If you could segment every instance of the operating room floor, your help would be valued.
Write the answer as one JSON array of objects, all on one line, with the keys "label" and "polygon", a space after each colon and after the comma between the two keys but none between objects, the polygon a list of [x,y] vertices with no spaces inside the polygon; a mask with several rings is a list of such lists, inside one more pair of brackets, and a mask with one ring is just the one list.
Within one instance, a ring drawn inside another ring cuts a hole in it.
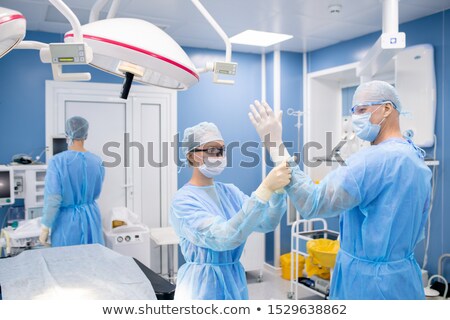
[{"label": "operating room floor", "polygon": [[[262,282],[257,282],[259,273],[258,271],[252,271],[246,272],[247,281],[249,293],[249,299],[254,300],[287,300],[290,289],[290,281],[284,279],[275,271],[265,267]],[[312,294],[311,292],[305,289],[299,288],[298,291],[298,298],[301,300],[323,300],[321,296]]]}]

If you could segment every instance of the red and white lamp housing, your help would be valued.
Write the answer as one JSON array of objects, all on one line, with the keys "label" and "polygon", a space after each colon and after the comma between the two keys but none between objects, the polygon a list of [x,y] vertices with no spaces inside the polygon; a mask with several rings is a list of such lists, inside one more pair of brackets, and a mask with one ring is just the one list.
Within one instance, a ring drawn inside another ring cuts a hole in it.
[{"label": "red and white lamp housing", "polygon": [[[123,77],[134,76],[134,80],[143,83],[178,90],[185,90],[199,82],[199,76],[193,63],[181,47],[168,35],[158,27],[144,20],[128,18],[113,18],[91,22],[80,27],[83,37],[83,41],[93,50],[93,58],[90,65],[107,72]],[[64,42],[69,43],[74,41],[74,34],[72,30],[65,34]]]},{"label": "red and white lamp housing", "polygon": [[6,8],[0,7],[0,58],[2,57],[14,48],[18,44],[22,41],[25,35],[26,31],[26,19],[20,12]]}]

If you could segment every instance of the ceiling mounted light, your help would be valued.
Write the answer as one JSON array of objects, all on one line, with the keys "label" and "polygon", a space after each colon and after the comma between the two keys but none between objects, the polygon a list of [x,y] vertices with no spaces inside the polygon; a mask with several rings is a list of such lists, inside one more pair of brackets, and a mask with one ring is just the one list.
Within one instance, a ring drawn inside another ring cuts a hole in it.
[{"label": "ceiling mounted light", "polygon": [[256,46],[267,47],[287,40],[293,38],[293,36],[284,34],[277,33],[265,32],[253,30],[247,30],[230,38],[230,42],[237,44],[251,45]]},{"label": "ceiling mounted light", "polygon": [[[181,47],[168,35],[158,27],[144,20],[125,18],[112,18],[97,21],[81,26],[83,41],[93,50],[93,59],[89,64],[102,70],[125,78],[124,90],[128,90],[132,80],[144,83],[172,89],[183,90],[187,89],[199,82],[199,76],[193,63]],[[74,41],[74,34],[72,30],[65,34],[65,42],[69,43]]]},{"label": "ceiling mounted light", "polygon": [[23,40],[26,32],[26,21],[24,16],[20,13],[14,10],[9,9],[0,7],[0,58],[2,57],[11,50],[19,43]]}]

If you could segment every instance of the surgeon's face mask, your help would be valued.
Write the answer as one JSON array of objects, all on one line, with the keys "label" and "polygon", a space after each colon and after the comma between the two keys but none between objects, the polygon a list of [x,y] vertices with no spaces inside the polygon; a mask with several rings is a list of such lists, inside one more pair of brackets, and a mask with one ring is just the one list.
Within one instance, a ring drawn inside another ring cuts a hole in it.
[{"label": "surgeon's face mask", "polygon": [[227,165],[227,161],[226,157],[210,157],[206,159],[205,158],[205,163],[201,165],[198,169],[205,177],[210,178],[220,175],[226,167]]},{"label": "surgeon's face mask", "polygon": [[383,118],[380,123],[376,124],[370,123],[370,119],[373,113],[377,111],[383,104],[382,104],[372,112],[367,112],[360,114],[352,114],[352,123],[353,129],[358,137],[363,140],[367,141],[372,142],[376,139],[381,129],[381,125],[386,118]]}]

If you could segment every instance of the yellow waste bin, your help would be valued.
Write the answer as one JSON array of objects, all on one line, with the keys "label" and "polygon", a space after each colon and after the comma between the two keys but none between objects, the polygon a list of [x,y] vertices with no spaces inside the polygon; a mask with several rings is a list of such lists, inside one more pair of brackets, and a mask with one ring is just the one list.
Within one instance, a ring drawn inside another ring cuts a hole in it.
[{"label": "yellow waste bin", "polygon": [[325,239],[314,239],[308,241],[306,246],[307,248],[308,257],[306,260],[306,270],[308,277],[316,275],[324,279],[330,279],[330,269],[334,267],[335,262],[337,253],[339,249],[339,241],[335,240]]},{"label": "yellow waste bin", "polygon": [[[291,280],[291,253],[287,253],[285,254],[280,256],[280,264],[282,272],[282,278],[287,280]],[[303,269],[305,264],[305,258],[303,255],[297,254],[298,258],[298,263],[297,274],[294,275],[297,277],[302,276]],[[295,260],[295,255],[294,258]]]}]

